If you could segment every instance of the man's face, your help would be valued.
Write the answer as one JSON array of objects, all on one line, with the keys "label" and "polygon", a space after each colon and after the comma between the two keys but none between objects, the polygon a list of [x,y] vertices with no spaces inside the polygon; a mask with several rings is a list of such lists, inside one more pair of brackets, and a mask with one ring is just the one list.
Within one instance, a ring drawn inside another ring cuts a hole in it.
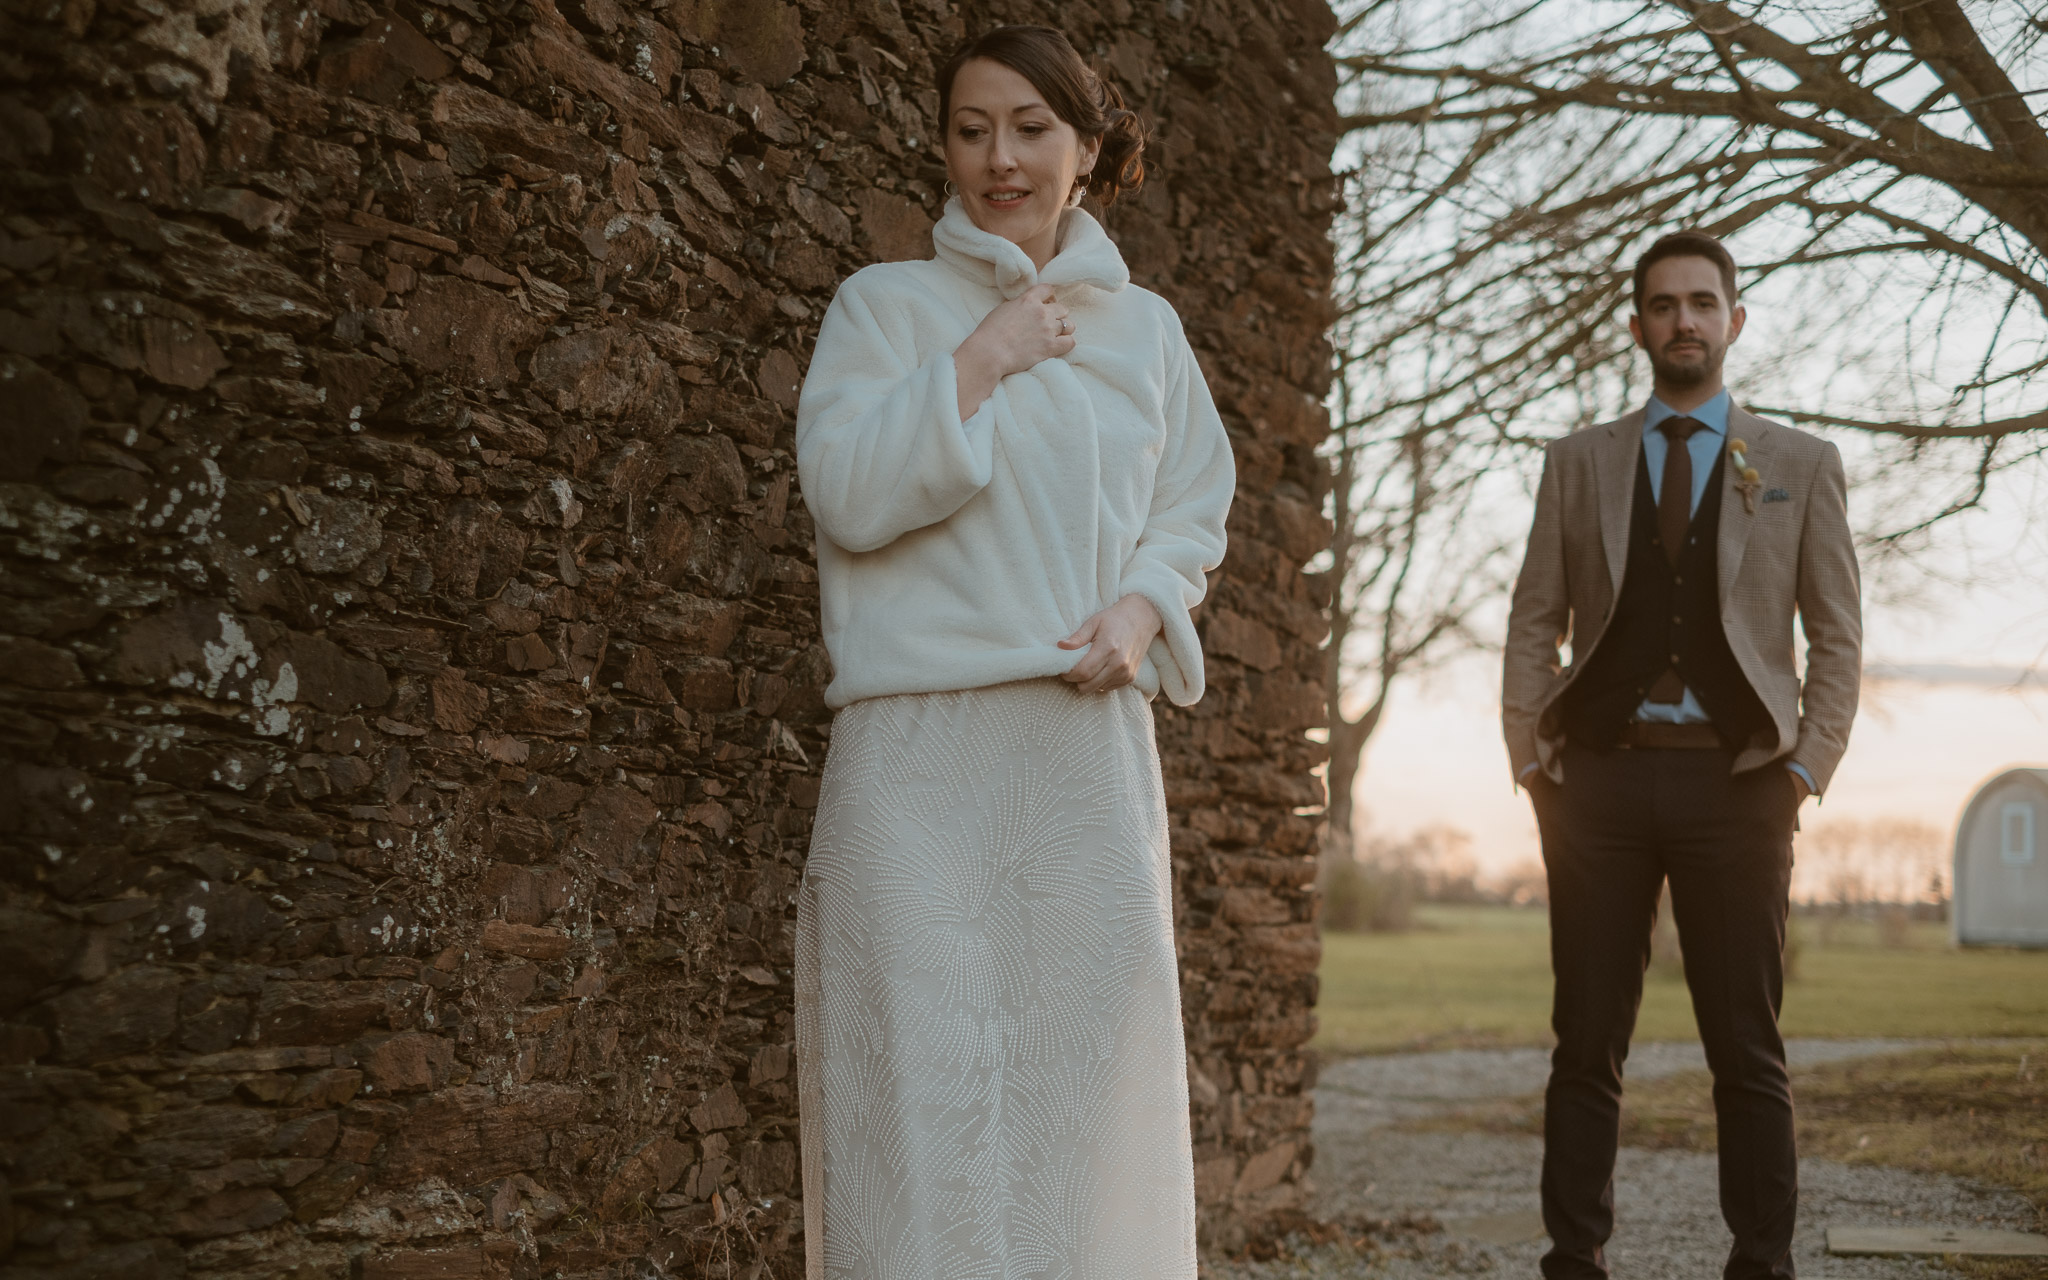
[{"label": "man's face", "polygon": [[1720,376],[1727,349],[1740,333],[1746,313],[1740,305],[1729,305],[1718,265],[1705,257],[1676,255],[1654,263],[1646,275],[1639,312],[1630,318],[1630,329],[1638,345],[1646,351],[1658,380],[1673,386],[1690,387]]}]

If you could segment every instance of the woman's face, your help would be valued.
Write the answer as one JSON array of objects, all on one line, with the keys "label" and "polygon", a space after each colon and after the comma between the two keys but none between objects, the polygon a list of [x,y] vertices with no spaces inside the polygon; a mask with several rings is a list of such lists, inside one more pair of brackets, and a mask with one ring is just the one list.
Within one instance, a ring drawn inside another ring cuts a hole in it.
[{"label": "woman's face", "polygon": [[1093,164],[1099,143],[1083,143],[1077,131],[1054,113],[1028,78],[996,61],[979,58],[966,62],[956,74],[952,88],[945,146],[947,169],[967,213],[976,226],[1020,245],[1041,267],[1050,258],[1061,210],[1066,206],[1077,175]]}]

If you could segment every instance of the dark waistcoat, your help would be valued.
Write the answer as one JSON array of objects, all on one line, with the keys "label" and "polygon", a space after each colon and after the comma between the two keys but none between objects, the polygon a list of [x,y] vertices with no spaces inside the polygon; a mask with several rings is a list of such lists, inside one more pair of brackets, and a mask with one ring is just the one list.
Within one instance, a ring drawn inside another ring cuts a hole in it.
[{"label": "dark waistcoat", "polygon": [[1581,672],[1561,697],[1562,724],[1571,741],[1599,749],[1612,748],[1649,689],[1667,667],[1675,667],[1728,745],[1740,750],[1757,734],[1770,732],[1772,720],[1730,651],[1721,622],[1718,597],[1718,536],[1725,457],[1716,461],[1674,571],[1658,537],[1657,508],[1646,463],[1639,456],[1623,585],[1612,615]]}]

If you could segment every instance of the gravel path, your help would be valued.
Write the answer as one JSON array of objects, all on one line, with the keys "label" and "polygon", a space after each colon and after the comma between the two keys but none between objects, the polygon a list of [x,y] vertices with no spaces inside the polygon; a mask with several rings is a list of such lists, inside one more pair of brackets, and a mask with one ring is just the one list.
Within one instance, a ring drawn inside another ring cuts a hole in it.
[{"label": "gravel path", "polygon": [[[1403,1132],[1396,1126],[1443,1110],[1540,1092],[1547,1072],[1547,1052],[1524,1050],[1456,1051],[1348,1059],[1327,1066],[1316,1089],[1316,1216],[1333,1220],[1435,1218],[1445,1229],[1403,1236],[1389,1250],[1369,1256],[1333,1246],[1288,1263],[1217,1265],[1215,1280],[1273,1280],[1285,1276],[1402,1280],[1472,1273],[1533,1277],[1543,1249],[1537,1186],[1542,1144],[1535,1137]],[[1801,1161],[1801,1219],[1794,1250],[1801,1275],[1849,1280],[1898,1280],[1944,1273],[1929,1263],[1903,1259],[1833,1258],[1824,1253],[1828,1225],[1897,1225],[2033,1229],[2030,1208],[2017,1195],[1974,1187],[1955,1179],[1817,1160]],[[1718,1211],[1715,1159],[1708,1154],[1623,1149],[1617,1166],[1617,1231],[1608,1251],[1614,1274],[1625,1280],[1706,1280],[1719,1275],[1729,1241]],[[1648,1044],[1631,1050],[1628,1078],[1642,1080],[1706,1067],[1698,1044]],[[1910,1048],[1906,1041],[1790,1041],[1787,1056],[1795,1067]]]}]

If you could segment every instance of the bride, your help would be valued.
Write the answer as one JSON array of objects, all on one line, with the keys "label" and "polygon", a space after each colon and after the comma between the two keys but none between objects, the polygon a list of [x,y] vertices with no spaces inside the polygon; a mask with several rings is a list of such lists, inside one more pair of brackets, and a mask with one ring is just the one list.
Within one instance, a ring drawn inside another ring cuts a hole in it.
[{"label": "bride", "polygon": [[1192,1163],[1164,799],[1149,701],[1160,693],[1185,706],[1203,694],[1203,658],[1191,615],[1221,557],[1234,476],[1230,445],[1174,311],[1162,298],[1134,285],[1116,247],[1079,202],[1088,193],[1106,205],[1143,182],[1144,127],[1055,30],[1010,25],[968,41],[938,76],[950,199],[934,231],[935,260],[869,266],[843,283],[823,323],[798,410],[798,473],[817,529],[824,635],[836,670],[825,699],[837,711],[797,917],[797,1023],[807,1256],[813,1280],[943,1280],[1012,1276],[1192,1279],[1196,1272]]}]

